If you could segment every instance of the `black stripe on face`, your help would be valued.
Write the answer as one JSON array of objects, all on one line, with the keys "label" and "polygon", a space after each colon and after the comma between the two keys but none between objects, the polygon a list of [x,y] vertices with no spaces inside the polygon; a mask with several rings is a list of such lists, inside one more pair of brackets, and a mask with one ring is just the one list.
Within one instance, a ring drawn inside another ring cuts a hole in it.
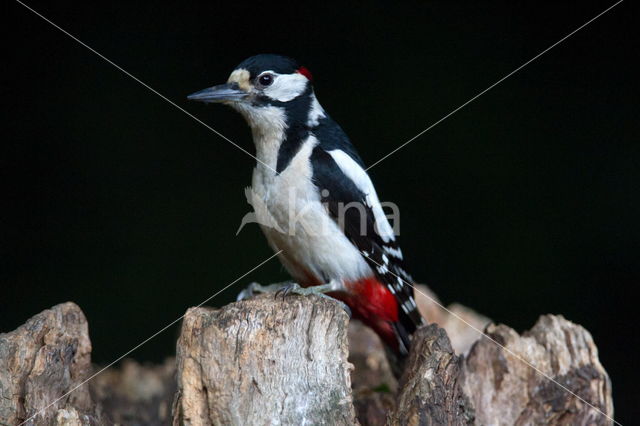
[{"label": "black stripe on face", "polygon": [[301,95],[290,101],[286,102],[282,102],[270,100],[269,104],[280,107],[285,109],[285,114],[287,126],[285,133],[285,137],[279,148],[277,159],[276,172],[279,174],[287,168],[300,149],[303,143],[308,137],[310,133],[310,129],[307,124],[312,98],[312,90],[310,85],[307,85],[307,89]]}]

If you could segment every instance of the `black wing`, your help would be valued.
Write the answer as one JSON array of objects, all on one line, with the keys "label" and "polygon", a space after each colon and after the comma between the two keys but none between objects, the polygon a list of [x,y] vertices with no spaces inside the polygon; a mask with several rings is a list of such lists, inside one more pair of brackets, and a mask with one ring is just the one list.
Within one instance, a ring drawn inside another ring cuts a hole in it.
[{"label": "black wing", "polygon": [[[381,282],[385,284],[395,297],[398,304],[399,320],[394,326],[399,339],[401,353],[406,353],[410,343],[410,336],[424,321],[417,309],[413,296],[412,280],[403,267],[402,256],[395,238],[385,242],[376,231],[376,224],[372,206],[368,204],[366,195],[342,170],[331,155],[319,144],[310,155],[314,182],[323,196],[322,200],[328,207],[329,213],[338,223],[349,240],[356,246]],[[342,209],[343,218],[339,218],[339,206],[355,202],[364,206],[364,215],[356,208]],[[348,155],[363,169],[362,162],[352,148],[350,152],[342,150]],[[331,146],[332,150],[341,148]]]}]

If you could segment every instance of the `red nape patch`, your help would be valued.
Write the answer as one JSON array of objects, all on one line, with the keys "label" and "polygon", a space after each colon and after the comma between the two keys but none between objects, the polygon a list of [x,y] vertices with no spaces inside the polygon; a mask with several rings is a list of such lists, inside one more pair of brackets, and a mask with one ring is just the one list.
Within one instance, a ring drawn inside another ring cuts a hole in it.
[{"label": "red nape patch", "polygon": [[297,72],[303,75],[310,81],[314,80],[311,73],[306,67],[302,66],[301,67],[297,69]]}]

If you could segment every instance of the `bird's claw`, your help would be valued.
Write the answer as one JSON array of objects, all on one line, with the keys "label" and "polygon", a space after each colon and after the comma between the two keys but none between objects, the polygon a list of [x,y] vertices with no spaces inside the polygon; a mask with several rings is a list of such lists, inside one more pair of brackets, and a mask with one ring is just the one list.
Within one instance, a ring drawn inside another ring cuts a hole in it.
[{"label": "bird's claw", "polygon": [[237,295],[236,301],[246,300],[258,294],[271,293],[276,293],[276,295],[282,290],[286,288],[295,283],[287,282],[281,283],[277,283],[264,286],[256,282],[252,282]]},{"label": "bird's claw", "polygon": [[278,296],[282,296],[282,300],[284,301],[285,297],[290,294],[292,293],[299,294],[303,294],[302,292],[303,288],[298,284],[294,282],[291,282],[284,285],[279,289],[275,292],[275,298],[278,298]]},{"label": "bird's claw", "polygon": [[285,285],[276,292],[276,297],[282,294],[282,301],[288,294],[297,294],[302,296],[315,295],[328,299],[340,305],[351,319],[352,316],[352,311],[345,303],[337,299],[327,295],[324,293],[332,289],[328,286],[322,286],[301,287],[298,283],[292,282]]},{"label": "bird's claw", "polygon": [[282,297],[282,302],[289,294],[297,294],[302,296],[306,296],[314,294],[331,300],[339,304],[346,312],[351,319],[352,315],[351,309],[343,302],[327,295],[323,293],[332,291],[334,289],[329,285],[324,285],[308,287],[303,287],[295,282],[290,282],[280,283],[263,286],[256,282],[252,282],[244,289],[239,293],[236,300],[239,301],[248,299],[256,295],[256,293],[274,293],[274,298]]}]

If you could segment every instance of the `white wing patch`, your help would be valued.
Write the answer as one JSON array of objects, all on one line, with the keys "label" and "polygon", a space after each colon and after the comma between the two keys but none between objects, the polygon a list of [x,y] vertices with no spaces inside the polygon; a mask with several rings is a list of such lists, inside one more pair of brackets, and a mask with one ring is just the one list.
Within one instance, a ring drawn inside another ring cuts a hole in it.
[{"label": "white wing patch", "polygon": [[308,81],[304,75],[298,73],[288,74],[281,74],[270,71],[264,71],[273,75],[274,77],[273,83],[264,90],[264,92],[269,98],[283,102],[287,102],[301,95],[306,89]]},{"label": "white wing patch", "polygon": [[383,250],[390,255],[397,258],[402,260],[403,259],[403,255],[401,249],[388,246],[383,246]]},{"label": "white wing patch", "polygon": [[353,181],[360,191],[364,192],[366,202],[371,208],[374,215],[376,229],[379,235],[384,242],[392,241],[395,239],[393,231],[388,221],[380,204],[377,194],[369,176],[363,168],[347,154],[341,150],[337,149],[328,152],[332,157],[344,174]]}]

